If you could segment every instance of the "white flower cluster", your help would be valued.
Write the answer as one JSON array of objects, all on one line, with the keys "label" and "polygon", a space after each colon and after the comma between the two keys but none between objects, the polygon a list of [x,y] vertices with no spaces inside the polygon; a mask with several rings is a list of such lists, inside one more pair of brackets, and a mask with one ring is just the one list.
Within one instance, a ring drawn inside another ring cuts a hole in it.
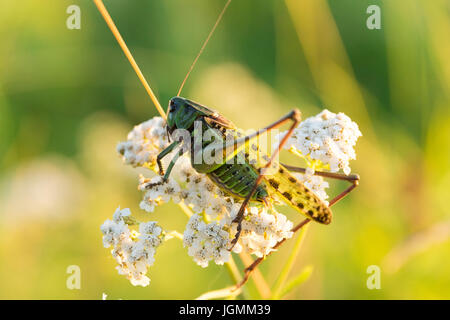
[{"label": "white flower cluster", "polygon": [[155,222],[140,223],[138,232],[129,229],[127,224],[133,224],[134,220],[131,217],[131,213],[129,209],[120,209],[120,206],[115,212],[113,216],[113,220],[106,220],[101,227],[101,231],[103,234],[103,243],[105,248],[113,247],[111,253],[119,265],[116,267],[119,273],[126,276],[133,285],[147,286],[151,280],[146,276],[148,267],[152,266],[155,260],[154,256],[156,252],[156,248],[160,245],[163,239],[162,228]]},{"label": "white flower cluster", "polygon": [[[229,231],[229,227],[224,223],[224,219],[218,222],[212,222],[208,223],[203,220],[203,215],[196,213],[191,216],[184,232],[183,241],[183,245],[188,248],[188,253],[199,266],[207,267],[210,260],[214,260],[215,264],[221,265],[228,261],[230,257],[230,253],[227,249],[230,245],[231,236]],[[242,248],[241,248],[240,244],[237,244],[233,249],[234,252],[240,252]]]},{"label": "white flower cluster", "polygon": [[281,240],[285,238],[287,239],[292,237],[293,233],[292,231],[293,223],[286,218],[286,216],[273,210],[267,210],[264,208],[250,207],[247,213],[246,217],[242,223],[242,230],[241,241],[243,245],[248,251],[250,253],[260,257],[267,255],[274,250],[273,247]]},{"label": "white flower cluster", "polygon": [[[206,267],[211,260],[220,265],[229,260],[230,252],[226,249],[230,247],[236,232],[236,226],[232,226],[231,222],[239,210],[240,204],[236,203],[231,210],[230,215],[226,214],[220,219],[209,223],[204,221],[209,216],[196,213],[190,218],[184,233],[184,246],[188,248],[188,253],[199,266]],[[275,250],[273,248],[280,240],[291,238],[293,234],[292,230],[293,224],[284,215],[273,210],[269,210],[263,207],[257,207],[253,206],[248,208],[245,213],[245,218],[242,223],[242,230],[239,242],[233,247],[233,252],[239,253],[244,248],[251,254],[262,257]]]},{"label": "white flower cluster", "polygon": [[314,175],[314,170],[311,168],[307,168],[305,174],[295,173],[294,172],[294,176],[308,188],[318,196],[324,203],[328,205],[328,201],[325,200],[329,197],[325,190],[325,189],[329,188],[329,183],[325,181],[322,176]]},{"label": "white flower cluster", "polygon": [[145,192],[143,200],[139,206],[148,212],[153,212],[155,206],[165,203],[171,200],[177,203],[182,200],[196,213],[200,213],[204,212],[212,218],[220,216],[229,211],[234,203],[233,199],[225,195],[206,175],[196,172],[191,166],[189,157],[185,155],[179,158],[167,182],[159,185],[153,185],[163,180],[158,176],[148,179],[141,176],[138,189]]},{"label": "white flower cluster", "polygon": [[173,179],[169,179],[166,183],[149,188],[147,186],[160,182],[163,179],[159,176],[156,176],[151,179],[146,178],[142,175],[140,175],[139,180],[139,184],[138,189],[145,192],[143,199],[140,204],[140,208],[148,212],[153,212],[155,207],[163,204],[168,202],[172,200],[176,203],[180,202],[180,194],[181,190],[179,184]]},{"label": "white flower cluster", "polygon": [[[336,172],[342,169],[345,174],[349,174],[351,170],[349,166],[349,161],[356,158],[354,147],[358,138],[362,135],[356,123],[352,121],[349,117],[342,113],[336,114],[324,109],[322,112],[301,122],[299,126],[294,130],[293,134],[287,142],[285,148],[298,153],[304,157],[308,161],[315,162],[319,161],[323,165],[328,165],[331,172]],[[286,135],[285,131],[281,136]]]},{"label": "white flower cluster", "polygon": [[134,167],[150,167],[155,165],[157,156],[161,150],[168,146],[169,142],[164,125],[165,122],[163,118],[159,117],[155,117],[134,127],[127,137],[128,140],[117,145],[117,152],[122,155],[123,161],[127,164],[131,165]]}]

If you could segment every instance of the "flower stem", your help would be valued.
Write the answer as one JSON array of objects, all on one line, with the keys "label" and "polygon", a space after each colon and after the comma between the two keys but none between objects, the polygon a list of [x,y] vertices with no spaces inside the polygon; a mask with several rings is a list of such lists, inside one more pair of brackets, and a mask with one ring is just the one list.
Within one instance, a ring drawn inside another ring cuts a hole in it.
[{"label": "flower stem", "polygon": [[182,241],[183,239],[183,234],[180,233],[174,230],[174,231],[167,232],[166,237],[166,238],[164,239],[169,240],[173,238],[176,238]]},{"label": "flower stem", "polygon": [[[209,291],[204,293],[195,299],[198,300],[207,300],[225,298],[230,298],[232,299],[236,297],[240,294],[243,294],[244,299],[248,299],[248,294],[246,288],[238,288],[234,285],[227,287],[222,289]],[[232,256],[230,256],[230,260],[224,264],[234,284],[236,284],[242,281],[242,277]]]},{"label": "flower stem", "polygon": [[241,280],[242,282],[242,277],[240,274],[236,264],[232,256],[231,255],[229,261],[225,263],[225,266],[230,275],[230,276],[235,284],[240,282]]},{"label": "flower stem", "polygon": [[[235,288],[234,284],[235,285],[241,282],[242,281],[242,277],[234,260],[232,255],[230,255],[230,257],[229,261],[225,263],[225,266],[230,276],[234,283],[233,288]],[[239,289],[235,291],[239,291],[242,294],[244,299],[249,299],[248,292],[246,288],[239,288]]]},{"label": "flower stem", "polygon": [[183,202],[179,202],[178,205],[186,215],[189,219],[191,217],[193,213],[192,212],[188,206]]}]

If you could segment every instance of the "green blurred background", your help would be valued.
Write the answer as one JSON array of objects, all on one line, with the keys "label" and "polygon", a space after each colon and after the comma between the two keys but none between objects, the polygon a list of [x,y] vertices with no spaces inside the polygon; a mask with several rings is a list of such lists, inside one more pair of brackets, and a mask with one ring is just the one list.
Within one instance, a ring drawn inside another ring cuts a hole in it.
[{"label": "green blurred background", "polygon": [[[273,121],[294,107],[300,108],[304,117],[313,116],[325,107],[334,112],[342,111],[358,123],[363,134],[356,147],[358,158],[350,165],[362,178],[360,187],[334,208],[335,222],[329,226],[311,225],[291,275],[310,265],[313,269],[312,277],[286,297],[290,299],[450,299],[450,215],[447,202],[450,188],[450,0],[398,0],[392,1],[366,0],[234,0],[186,85],[182,95],[217,109],[241,128],[259,128]],[[134,287],[115,271],[116,263],[102,244],[99,226],[120,205],[138,213],[141,194],[136,189],[138,172],[122,164],[114,148],[133,126],[158,114],[92,1],[82,0],[1,0],[0,10],[0,299],[101,299],[103,292],[111,299],[169,299],[194,298],[206,291],[230,285],[231,281],[225,269],[214,265],[204,269],[196,266],[178,240],[171,240],[158,250],[155,264],[150,270],[151,285],[145,288]],[[106,0],[105,4],[163,106],[175,93],[226,0],[172,0],[130,1]],[[177,206],[168,204],[145,218],[159,221],[166,228],[182,232],[187,220]],[[260,267],[269,285],[273,284],[293,245],[291,240]],[[375,3],[381,7],[381,31],[366,28],[367,7]],[[67,7],[73,3],[81,7],[81,30],[66,29]],[[68,290],[66,269],[70,264],[81,267],[81,290]],[[368,290],[366,268],[377,264],[381,269],[381,290]],[[335,194],[345,185],[332,183],[331,193]],[[249,282],[248,291],[254,294],[254,284]]]}]

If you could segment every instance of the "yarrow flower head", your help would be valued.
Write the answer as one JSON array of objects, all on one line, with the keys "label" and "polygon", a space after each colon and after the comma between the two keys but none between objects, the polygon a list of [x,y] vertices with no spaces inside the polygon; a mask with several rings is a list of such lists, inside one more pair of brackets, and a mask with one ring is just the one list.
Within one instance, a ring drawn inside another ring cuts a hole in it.
[{"label": "yarrow flower head", "polygon": [[[356,123],[352,121],[349,117],[342,113],[335,114],[327,110],[324,110],[316,116],[308,118],[300,123],[286,143],[285,148],[305,158],[309,163],[312,168],[317,169],[321,166],[328,167],[331,172],[336,172],[342,169],[345,174],[349,174],[351,170],[349,166],[349,161],[356,158],[354,147],[358,138],[362,135]],[[284,136],[287,132],[280,134],[280,137]]]},{"label": "yarrow flower head", "polygon": [[315,170],[311,168],[307,168],[305,174],[296,173],[292,174],[309,189],[317,195],[324,203],[328,205],[328,201],[325,200],[329,197],[325,190],[329,187],[329,183],[325,181],[322,176],[314,175]]},{"label": "yarrow flower head", "polygon": [[248,252],[257,256],[258,257],[262,257],[267,255],[274,250],[273,247],[281,240],[291,238],[293,234],[292,230],[293,226],[292,222],[288,220],[286,216],[273,210],[269,210],[265,208],[250,207],[244,220],[242,223],[242,231],[241,242]]},{"label": "yarrow flower head", "polygon": [[170,144],[164,126],[165,122],[163,118],[159,117],[155,117],[153,118],[134,127],[134,128],[127,136],[128,140],[117,145],[117,151],[122,157],[124,163],[131,165],[134,167],[153,167],[156,163],[156,158],[160,151],[161,151]]},{"label": "yarrow flower head", "polygon": [[[203,267],[208,267],[209,261],[213,260],[216,264],[221,265],[228,261],[230,257],[230,253],[228,248],[232,239],[229,231],[229,227],[223,223],[225,221],[206,223],[201,214],[196,213],[191,216],[184,232],[183,245],[188,248],[188,253],[194,260],[197,264]],[[233,249],[234,252],[240,252],[242,247],[238,244]]]},{"label": "yarrow flower head", "polygon": [[154,256],[156,252],[156,248],[161,244],[164,236],[161,227],[158,226],[156,222],[139,223],[139,232],[130,230],[127,223],[132,223],[131,213],[129,209],[120,209],[120,206],[115,212],[113,216],[113,220],[106,220],[102,225],[100,229],[103,234],[103,243],[105,248],[113,247],[111,253],[119,265],[116,267],[119,273],[126,276],[133,285],[147,286],[151,280],[146,276],[148,267],[152,266],[155,260]]},{"label": "yarrow flower head", "polygon": [[166,182],[162,184],[157,184],[162,181],[162,177],[156,176],[150,179],[140,175],[139,180],[138,190],[144,191],[144,195],[143,199],[140,204],[140,208],[148,212],[153,212],[155,207],[163,204],[168,202],[172,200],[176,203],[180,202],[181,198],[181,189],[179,185],[174,179],[170,179]]}]

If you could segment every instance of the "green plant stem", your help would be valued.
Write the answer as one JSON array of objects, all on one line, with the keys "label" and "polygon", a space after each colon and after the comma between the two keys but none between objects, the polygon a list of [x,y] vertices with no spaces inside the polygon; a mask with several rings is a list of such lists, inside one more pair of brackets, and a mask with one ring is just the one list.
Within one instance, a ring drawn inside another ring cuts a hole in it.
[{"label": "green plant stem", "polygon": [[278,278],[273,288],[273,292],[272,299],[278,299],[288,276],[292,268],[298,254],[302,245],[303,241],[305,235],[309,225],[305,225],[301,230],[297,238],[292,251]]}]

